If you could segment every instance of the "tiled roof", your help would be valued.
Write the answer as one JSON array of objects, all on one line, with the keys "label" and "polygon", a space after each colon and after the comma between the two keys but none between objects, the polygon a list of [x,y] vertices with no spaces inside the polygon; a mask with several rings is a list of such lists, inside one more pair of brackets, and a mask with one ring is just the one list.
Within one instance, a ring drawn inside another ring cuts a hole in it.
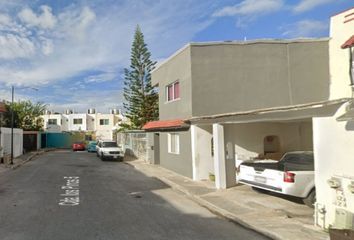
[{"label": "tiled roof", "polygon": [[341,47],[343,49],[348,48],[354,46],[354,35],[350,37]]},{"label": "tiled roof", "polygon": [[0,114],[2,112],[6,112],[6,108],[4,103],[2,102],[0,102]]},{"label": "tiled roof", "polygon": [[187,126],[182,119],[176,119],[174,120],[169,120],[153,121],[146,123],[143,127],[144,130],[149,130],[166,129],[172,129],[181,128]]}]

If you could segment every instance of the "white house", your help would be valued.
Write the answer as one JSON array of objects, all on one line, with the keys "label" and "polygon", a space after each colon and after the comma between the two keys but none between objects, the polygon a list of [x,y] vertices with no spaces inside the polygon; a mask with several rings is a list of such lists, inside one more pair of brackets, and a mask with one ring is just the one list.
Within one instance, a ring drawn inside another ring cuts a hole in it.
[{"label": "white house", "polygon": [[95,132],[95,134],[97,139],[113,139],[113,135],[114,131],[120,128],[120,124],[127,121],[127,120],[123,115],[120,110],[111,109],[109,113],[96,113],[95,109],[90,109],[85,113],[74,113],[70,110],[65,111],[65,114],[58,114],[60,113],[52,114],[51,112],[47,112],[47,114],[41,116],[44,120],[44,129],[49,132],[54,132],[87,131]]},{"label": "white house", "polygon": [[315,176],[317,197],[317,201],[315,213],[315,220],[316,224],[324,228],[332,227],[341,228],[354,229],[354,129],[353,76],[354,24],[354,8],[338,14],[331,18],[330,33],[331,40],[329,45],[330,63],[330,73],[331,79],[329,93],[331,99],[337,99],[345,97],[352,99],[338,110],[334,116],[317,118],[314,118],[313,122],[315,162],[316,170]]}]

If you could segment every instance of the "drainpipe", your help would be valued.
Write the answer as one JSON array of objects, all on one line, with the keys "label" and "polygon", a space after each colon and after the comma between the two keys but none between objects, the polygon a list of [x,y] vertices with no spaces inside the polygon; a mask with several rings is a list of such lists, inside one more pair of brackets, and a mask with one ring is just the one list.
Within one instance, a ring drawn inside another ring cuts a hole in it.
[{"label": "drainpipe", "polygon": [[353,61],[353,54],[352,47],[349,47],[349,69],[350,81],[351,81],[350,85],[353,89],[354,85],[354,78],[353,74],[354,76]]}]

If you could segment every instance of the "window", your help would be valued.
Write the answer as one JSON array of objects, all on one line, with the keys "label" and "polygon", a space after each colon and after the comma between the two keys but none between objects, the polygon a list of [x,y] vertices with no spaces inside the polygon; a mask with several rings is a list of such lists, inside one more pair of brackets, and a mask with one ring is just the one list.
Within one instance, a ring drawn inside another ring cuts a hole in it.
[{"label": "window", "polygon": [[171,133],[169,134],[168,135],[168,152],[170,153],[179,154],[179,134],[175,133]]},{"label": "window", "polygon": [[57,119],[48,119],[48,125],[57,125]]},{"label": "window", "polygon": [[167,101],[171,101],[179,99],[180,97],[179,81],[177,81],[167,86],[166,91],[167,97]]},{"label": "window", "polygon": [[109,119],[100,119],[100,125],[109,125]]},{"label": "window", "polygon": [[82,124],[82,122],[83,122],[81,118],[79,119],[73,119],[73,123],[76,124]]}]

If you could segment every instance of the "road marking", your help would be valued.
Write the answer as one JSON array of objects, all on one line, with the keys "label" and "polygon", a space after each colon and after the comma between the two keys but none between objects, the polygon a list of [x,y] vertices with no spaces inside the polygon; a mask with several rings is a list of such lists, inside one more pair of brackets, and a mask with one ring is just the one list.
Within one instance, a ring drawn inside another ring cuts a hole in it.
[{"label": "road marking", "polygon": [[62,194],[59,195],[65,198],[60,199],[59,204],[61,206],[75,206],[79,205],[79,177],[77,176],[65,176],[64,179],[66,181],[66,185],[62,186],[61,189],[64,190],[64,193]]}]

